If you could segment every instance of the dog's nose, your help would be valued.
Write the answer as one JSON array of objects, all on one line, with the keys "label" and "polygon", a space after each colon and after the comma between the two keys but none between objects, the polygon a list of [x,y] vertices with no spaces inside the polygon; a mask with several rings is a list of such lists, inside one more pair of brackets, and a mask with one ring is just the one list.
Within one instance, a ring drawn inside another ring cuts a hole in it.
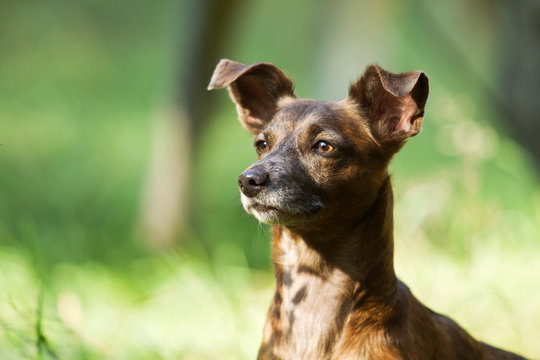
[{"label": "dog's nose", "polygon": [[256,195],[267,185],[268,181],[268,173],[261,169],[248,169],[239,176],[238,182],[241,192],[248,197],[252,197]]}]

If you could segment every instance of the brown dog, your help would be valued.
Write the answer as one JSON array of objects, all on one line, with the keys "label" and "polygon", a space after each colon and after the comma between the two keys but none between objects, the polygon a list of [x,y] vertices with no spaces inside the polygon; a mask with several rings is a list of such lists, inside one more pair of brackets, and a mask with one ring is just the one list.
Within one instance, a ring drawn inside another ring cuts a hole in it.
[{"label": "brown dog", "polygon": [[239,178],[243,207],[262,222],[274,224],[273,259],[277,283],[275,295],[269,312],[258,359],[524,359],[519,356],[476,341],[452,320],[423,306],[395,275],[393,263],[393,195],[388,169],[389,161],[408,139],[420,131],[429,88],[427,75],[420,71],[397,74],[388,72],[375,65],[368,67],[362,77],[350,87],[348,97],[341,101],[318,101],[295,98],[292,81],[279,69],[268,62],[246,65],[223,59],[217,66],[208,88],[217,89],[227,86],[243,126],[255,136],[255,145],[259,160],[249,167]]}]

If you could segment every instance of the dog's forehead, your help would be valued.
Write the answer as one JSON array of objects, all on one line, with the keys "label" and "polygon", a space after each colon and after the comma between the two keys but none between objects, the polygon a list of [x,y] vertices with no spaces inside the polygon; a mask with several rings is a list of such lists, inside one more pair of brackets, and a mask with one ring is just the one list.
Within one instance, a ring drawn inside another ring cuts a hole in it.
[{"label": "dog's forehead", "polygon": [[289,104],[278,111],[275,118],[276,122],[283,121],[288,121],[293,122],[296,126],[308,120],[316,121],[319,120],[325,120],[335,118],[337,114],[334,104],[330,102],[316,101],[317,100],[300,99]]},{"label": "dog's forehead", "polygon": [[316,124],[322,127],[329,128],[333,128],[350,127],[351,124],[359,121],[356,111],[351,111],[344,102],[330,101],[320,101],[308,99],[299,99],[291,102],[284,106],[278,111],[266,130],[279,133],[289,134],[296,130]]}]

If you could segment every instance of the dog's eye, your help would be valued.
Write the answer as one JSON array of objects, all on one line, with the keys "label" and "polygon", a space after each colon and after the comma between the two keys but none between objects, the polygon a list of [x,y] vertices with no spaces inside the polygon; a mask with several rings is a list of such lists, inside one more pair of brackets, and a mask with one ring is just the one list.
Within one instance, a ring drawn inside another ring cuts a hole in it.
[{"label": "dog's eye", "polygon": [[266,151],[268,148],[268,144],[266,141],[262,140],[258,140],[255,144],[255,146],[258,152],[262,153]]},{"label": "dog's eye", "polygon": [[324,154],[328,154],[334,151],[335,149],[335,147],[329,143],[325,141],[319,141],[315,144],[315,148],[319,153]]}]

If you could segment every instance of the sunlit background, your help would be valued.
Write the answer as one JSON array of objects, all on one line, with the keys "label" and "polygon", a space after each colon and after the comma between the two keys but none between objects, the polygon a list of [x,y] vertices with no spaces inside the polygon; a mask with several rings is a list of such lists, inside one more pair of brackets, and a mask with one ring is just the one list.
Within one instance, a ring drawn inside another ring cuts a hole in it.
[{"label": "sunlit background", "polygon": [[529,0],[407,0],[272,1],[224,0],[184,1],[27,0],[0,2],[0,281],[0,358],[5,359],[254,359],[273,288],[268,229],[243,212],[235,179],[255,158],[251,136],[241,128],[226,91],[208,93],[205,89],[215,65],[223,56],[245,63],[268,61],[280,66],[295,81],[297,96],[321,99],[345,98],[348,86],[368,65],[375,62],[393,72],[422,69],[430,76],[431,90],[423,131],[395,157],[392,166],[396,203],[396,266],[398,275],[426,305],[455,319],[478,339],[540,359],[540,107],[540,4]]}]

